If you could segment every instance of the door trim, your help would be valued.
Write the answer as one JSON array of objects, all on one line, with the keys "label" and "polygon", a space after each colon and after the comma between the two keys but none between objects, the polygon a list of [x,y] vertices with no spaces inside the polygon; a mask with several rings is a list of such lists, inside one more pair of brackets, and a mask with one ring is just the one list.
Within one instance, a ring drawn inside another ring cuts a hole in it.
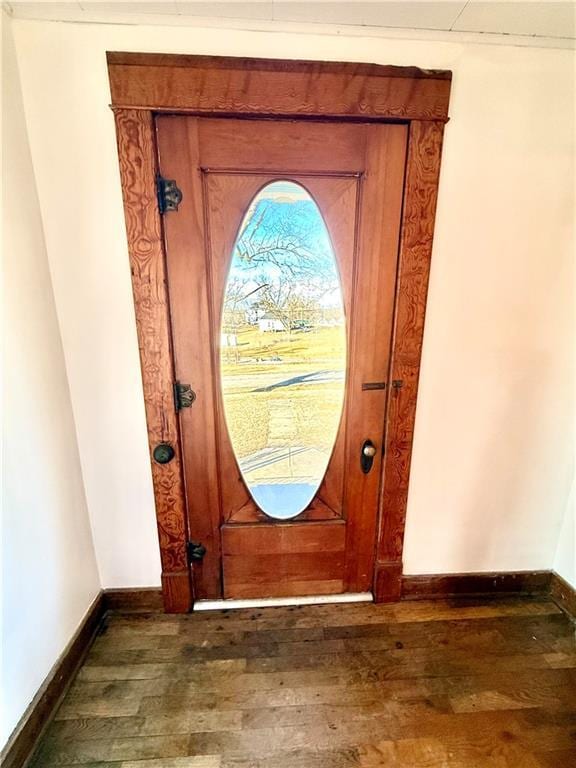
[{"label": "door trim", "polygon": [[[161,556],[163,602],[166,612],[187,612],[194,603],[193,584],[185,547],[189,538],[181,460],[179,425],[173,402],[174,374],[162,222],[156,198],[157,159],[154,115],[165,112],[252,118],[264,116],[409,123],[408,152],[404,191],[386,420],[385,453],[382,472],[374,587],[375,601],[392,601],[400,598],[405,517],[423,333],[444,125],[448,118],[451,72],[377,65],[149,54],[107,53],[107,57],[116,129],[120,170],[136,318]],[[176,449],[174,459],[165,465],[152,460],[153,447],[166,441]]]},{"label": "door trim", "polygon": [[186,55],[108,52],[107,56],[113,107],[213,115],[296,117],[400,121],[419,120],[447,121],[451,78],[451,72],[442,70],[424,70],[414,67],[381,66],[373,64]]}]

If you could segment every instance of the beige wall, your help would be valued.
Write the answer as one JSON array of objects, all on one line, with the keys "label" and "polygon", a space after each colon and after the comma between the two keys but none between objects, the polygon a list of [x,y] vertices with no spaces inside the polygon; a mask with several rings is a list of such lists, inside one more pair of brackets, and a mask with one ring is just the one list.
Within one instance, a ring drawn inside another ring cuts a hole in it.
[{"label": "beige wall", "polygon": [[571,314],[574,168],[573,163],[574,107],[573,57],[569,51],[305,34],[247,32],[216,29],[141,27],[18,21],[14,23],[31,147],[77,428],[81,461],[99,565],[105,586],[158,584],[159,565],[138,358],[113,127],[104,51],[125,50],[354,60],[453,69],[452,116],[446,134],[407,523],[405,562],[407,573],[548,568],[552,565],[573,471]]},{"label": "beige wall", "polygon": [[3,70],[2,112],[3,118],[3,329],[3,468],[2,513],[2,690],[0,746],[4,744],[44,679],[73,634],[100,588],[84,491],[69,392],[22,105],[18,72],[8,23],[2,24]]}]

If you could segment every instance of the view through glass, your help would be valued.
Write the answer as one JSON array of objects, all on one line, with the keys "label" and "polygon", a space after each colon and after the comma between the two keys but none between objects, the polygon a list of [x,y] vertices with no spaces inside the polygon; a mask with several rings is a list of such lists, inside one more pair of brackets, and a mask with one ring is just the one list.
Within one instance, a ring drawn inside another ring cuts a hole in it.
[{"label": "view through glass", "polygon": [[344,399],[346,359],[346,335],[342,293],[335,256],[326,227],[316,203],[304,188],[292,182],[274,181],[262,189],[252,201],[242,223],[235,243],[224,299],[220,346],[221,382],[227,426],[241,473],[257,505],[270,517],[281,519],[295,517],[309,505],[322,481],[335,442]]}]

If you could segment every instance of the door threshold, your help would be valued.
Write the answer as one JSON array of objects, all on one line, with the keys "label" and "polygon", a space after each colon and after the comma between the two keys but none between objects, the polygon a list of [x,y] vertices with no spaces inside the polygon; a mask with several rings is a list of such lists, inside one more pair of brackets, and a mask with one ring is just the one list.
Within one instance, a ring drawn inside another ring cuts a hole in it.
[{"label": "door threshold", "polygon": [[193,611],[201,611],[231,609],[244,609],[287,606],[319,605],[341,603],[373,602],[373,595],[370,591],[360,593],[352,593],[295,597],[277,597],[254,599],[235,599],[201,600],[194,603]]}]

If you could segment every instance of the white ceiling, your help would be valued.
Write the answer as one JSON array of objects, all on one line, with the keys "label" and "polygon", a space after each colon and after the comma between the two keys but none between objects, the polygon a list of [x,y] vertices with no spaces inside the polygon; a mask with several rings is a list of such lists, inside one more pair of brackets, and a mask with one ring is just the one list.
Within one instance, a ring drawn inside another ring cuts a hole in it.
[{"label": "white ceiling", "polygon": [[562,47],[572,47],[576,34],[576,3],[543,0],[509,2],[497,0],[482,2],[476,0],[436,2],[372,0],[309,1],[303,0],[261,0],[254,2],[219,0],[212,2],[184,2],[180,0],[165,0],[161,2],[87,2],[80,0],[65,2],[28,2],[24,0],[11,0],[5,5],[10,13],[19,18],[36,18],[66,21],[90,21],[128,23],[198,24],[200,19],[224,19],[253,27],[257,23],[353,26],[372,30],[438,32],[458,38],[462,36],[484,38],[486,42],[499,42],[495,37],[502,36],[500,41],[539,45],[546,41]]}]

